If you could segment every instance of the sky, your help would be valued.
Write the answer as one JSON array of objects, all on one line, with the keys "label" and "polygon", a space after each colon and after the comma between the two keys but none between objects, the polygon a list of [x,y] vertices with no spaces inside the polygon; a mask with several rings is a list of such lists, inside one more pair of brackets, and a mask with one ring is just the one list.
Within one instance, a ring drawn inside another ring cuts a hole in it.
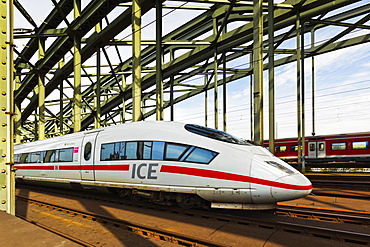
[{"label": "sky", "polygon": [[[370,131],[370,116],[368,112],[370,108],[370,44],[368,43],[340,50],[315,57],[315,119],[315,135],[351,133]],[[276,118],[276,138],[293,137],[297,135],[296,94],[296,63],[292,63],[275,68]],[[250,139],[250,78],[248,77],[227,84],[227,132],[246,139]],[[204,93],[175,105],[175,121],[204,125],[205,102]],[[201,11],[177,10],[164,9],[163,29],[165,34],[201,13]],[[312,89],[311,58],[305,60],[305,105],[306,136],[310,136],[312,132],[312,109],[311,105]],[[43,21],[50,11],[53,5],[51,0],[38,0],[36,6],[33,1],[19,0],[38,25]],[[152,11],[143,17],[143,39],[155,39],[155,24],[154,19],[155,13]],[[318,31],[315,38],[315,45],[325,41],[344,29],[331,27]],[[267,72],[264,72],[264,118],[265,126],[264,130],[265,140],[268,136],[268,81]],[[214,127],[213,104],[213,93],[211,89],[208,94],[209,99],[208,106],[208,127]],[[247,57],[228,64],[228,67],[241,69],[250,67]],[[15,28],[29,28],[30,26],[16,11]],[[219,87],[219,129],[222,129],[223,114],[222,103],[222,87]],[[131,27],[118,34],[118,39],[131,39]],[[280,48],[295,49],[295,40],[293,39],[282,44]],[[370,32],[362,30],[356,30],[343,38],[357,36]],[[23,39],[16,39],[19,52],[27,41]],[[122,48],[121,54],[131,54],[131,47]],[[170,112],[167,108],[164,113],[165,120],[170,120]],[[120,12],[118,8],[107,17],[112,18]],[[106,51],[115,58],[115,52],[109,47]],[[204,78],[199,76],[194,82],[203,83]],[[242,23],[237,23],[229,26],[228,29],[236,28]],[[310,35],[305,35],[305,43],[309,45]],[[205,5],[203,4],[188,3],[184,6]],[[82,3],[85,7],[90,1],[83,0]],[[182,2],[165,2],[169,4],[182,4]],[[283,55],[276,55],[274,59],[279,59]],[[357,5],[350,5],[351,9]],[[149,119],[155,119],[154,115]],[[366,0],[359,3],[369,2]],[[131,78],[127,78],[129,83]]]}]

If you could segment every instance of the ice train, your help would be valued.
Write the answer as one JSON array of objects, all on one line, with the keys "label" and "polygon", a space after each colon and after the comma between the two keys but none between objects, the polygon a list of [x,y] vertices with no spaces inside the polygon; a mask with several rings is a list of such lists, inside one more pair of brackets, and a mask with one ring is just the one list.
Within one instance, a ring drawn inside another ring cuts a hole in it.
[{"label": "ice train", "polygon": [[103,188],[123,196],[127,195],[137,199],[144,197],[155,203],[177,204],[182,207],[209,205],[214,208],[225,208],[255,210],[271,209],[275,207],[277,202],[299,198],[308,195],[312,189],[312,184],[304,175],[273,155],[265,149],[221,131],[196,125],[162,121],[154,122],[143,121],[112,126],[19,145],[15,145],[15,156],[16,178],[18,182],[31,182],[61,184],[78,188]]}]

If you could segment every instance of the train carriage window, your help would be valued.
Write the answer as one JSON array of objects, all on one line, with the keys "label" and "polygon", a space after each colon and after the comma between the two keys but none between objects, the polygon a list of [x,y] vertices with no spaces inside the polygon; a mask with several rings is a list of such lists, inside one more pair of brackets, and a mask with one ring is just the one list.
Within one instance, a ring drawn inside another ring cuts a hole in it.
[{"label": "train carriage window", "polygon": [[293,152],[298,152],[298,145],[293,145],[290,147],[290,151]]},{"label": "train carriage window", "polygon": [[278,153],[286,152],[287,150],[287,146],[283,145],[285,146],[276,146],[275,148],[275,152]]},{"label": "train carriage window", "polygon": [[184,160],[187,162],[193,162],[205,164],[208,164],[214,159],[212,158],[216,157],[218,153],[207,150],[200,148],[194,148],[187,158]]},{"label": "train carriage window", "polygon": [[319,143],[319,151],[324,151],[325,149],[325,144],[323,143]]},{"label": "train carriage window", "polygon": [[100,159],[101,161],[112,160],[114,156],[114,151],[115,145],[114,143],[110,143],[108,144],[102,144],[101,147],[101,157]]},{"label": "train carriage window", "polygon": [[86,161],[90,160],[92,151],[92,146],[91,142],[87,142],[84,147],[84,157],[85,161]]},{"label": "train carriage window", "polygon": [[20,160],[21,154],[14,154],[14,163],[16,164],[20,163]]},{"label": "train carriage window", "polygon": [[[64,149],[60,149],[59,152],[59,160],[57,161],[62,162],[72,162],[73,160],[73,154],[74,148],[68,148]],[[85,149],[86,151],[86,146]],[[91,155],[91,150],[90,153]]]},{"label": "train carriage window", "polygon": [[59,150],[49,150],[47,151],[46,152],[44,161],[45,163],[49,163],[56,162],[58,159],[59,154],[58,156],[58,154]]},{"label": "train carriage window", "polygon": [[172,160],[179,160],[181,156],[189,147],[185,145],[169,143],[166,143],[165,159]]},{"label": "train carriage window", "polygon": [[21,163],[28,163],[28,158],[29,154],[27,153],[23,153],[22,155],[21,153],[20,162]]},{"label": "train carriage window", "polygon": [[316,149],[316,145],[313,143],[312,142],[309,146],[310,151],[315,151]]},{"label": "train carriage window", "polygon": [[152,160],[163,160],[164,158],[164,147],[165,143],[164,142],[160,142],[155,141],[152,145]]},{"label": "train carriage window", "polygon": [[114,160],[122,160],[126,159],[125,152],[125,142],[117,142],[115,143],[114,144],[114,153],[110,155],[112,157],[109,159]]},{"label": "train carriage window", "polygon": [[135,160],[139,159],[138,154],[141,154],[138,151],[138,142],[126,142],[126,153],[127,159],[131,160]]},{"label": "train carriage window", "polygon": [[42,162],[40,160],[40,156],[41,156],[40,152],[32,152],[34,153],[30,153],[29,156],[29,163],[38,163]]},{"label": "train carriage window", "polygon": [[346,143],[344,142],[340,142],[342,143],[332,143],[331,145],[331,149],[335,151],[347,150],[346,149]]},{"label": "train carriage window", "polygon": [[152,142],[143,142],[143,159],[145,160],[149,160],[151,159],[152,147]]},{"label": "train carriage window", "polygon": [[352,142],[352,149],[355,150],[365,149],[369,149],[369,141],[354,141],[356,142]]},{"label": "train carriage window", "polygon": [[120,143],[116,143],[115,146],[115,152],[117,152],[119,157],[117,158],[120,160],[125,160],[127,158],[125,154],[125,144],[126,146],[125,142],[118,142]]}]

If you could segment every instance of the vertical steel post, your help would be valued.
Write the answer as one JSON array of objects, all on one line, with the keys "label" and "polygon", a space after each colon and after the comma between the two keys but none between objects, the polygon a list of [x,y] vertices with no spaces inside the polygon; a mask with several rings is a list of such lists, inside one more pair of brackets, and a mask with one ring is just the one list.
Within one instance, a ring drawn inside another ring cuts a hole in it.
[{"label": "vertical steel post", "polygon": [[141,110],[141,55],[141,11],[140,0],[132,0],[132,23],[133,45],[133,52],[132,56],[133,70],[133,74],[132,72],[133,78],[132,96],[133,104],[133,115],[132,122],[140,121],[142,117]]},{"label": "vertical steel post", "polygon": [[95,108],[94,121],[94,127],[96,128],[100,128],[101,126],[100,122],[101,116],[100,94],[101,86],[101,63],[100,48],[101,47],[97,46],[97,62],[96,60],[97,66],[97,77],[95,87],[95,93],[94,104]]},{"label": "vertical steel post", "polygon": [[204,92],[205,94],[205,99],[204,97],[205,103],[204,102],[205,111],[205,126],[208,127],[208,87],[207,89],[208,81],[208,76],[206,71],[204,78],[204,82],[205,86],[206,87]]},{"label": "vertical steel post", "polygon": [[[253,103],[253,74],[251,74],[250,77],[249,87],[250,89],[250,103],[249,101],[250,107],[250,140],[254,142],[254,133],[253,129],[254,123],[254,117],[253,112],[254,114],[253,108],[254,110]],[[253,63],[251,61],[253,61],[253,53],[250,54],[250,66],[253,66]]]},{"label": "vertical steel post", "polygon": [[[6,117],[7,126],[6,149],[7,155],[5,154],[6,165],[7,167],[6,171],[7,177],[6,187],[7,191],[7,212],[12,215],[15,215],[15,181],[14,158],[14,62],[13,64],[14,58],[13,59],[14,50],[13,32],[14,26],[14,6],[12,0],[8,0],[7,3],[7,35],[6,50],[7,54],[6,65],[7,74],[6,79],[7,91],[6,89],[7,100],[6,107],[7,111],[5,111]],[[4,154],[1,156],[4,157]]]},{"label": "vertical steel post", "polygon": [[[311,59],[312,60],[311,67],[311,74],[312,98],[312,136],[315,136],[315,61],[314,57],[316,56],[312,56]],[[311,31],[311,48],[313,48],[315,43],[315,32],[314,27]]]},{"label": "vertical steel post", "polygon": [[[21,143],[22,139],[21,130],[21,105],[19,104],[15,104],[15,114],[16,112],[15,119],[15,143]],[[15,90],[18,90],[19,86],[20,88],[21,78],[21,72],[19,69],[16,74],[15,81]]]},{"label": "vertical steel post", "polygon": [[163,82],[162,69],[163,60],[162,37],[162,1],[160,0],[156,0],[156,120],[158,121],[162,121],[164,117],[163,110]]},{"label": "vertical steel post", "polygon": [[[64,103],[63,99],[64,95],[63,80],[64,79],[60,79],[60,88],[59,92],[60,94],[59,98],[60,102],[59,104],[60,108],[59,115],[59,128],[61,136],[63,134],[64,122]],[[58,68],[60,71],[64,65],[64,58],[61,58],[59,62],[58,63]]]},{"label": "vertical steel post", "polygon": [[268,5],[268,42],[269,46],[268,51],[269,60],[268,64],[269,70],[269,150],[273,155],[275,152],[275,96],[274,73],[274,9],[273,0],[269,0]]},{"label": "vertical steel post", "polygon": [[[170,113],[171,121],[174,121],[174,77],[172,74],[170,77]],[[174,52],[171,48],[170,53],[170,60],[171,62],[174,58]]]},{"label": "vertical steel post", "polygon": [[[81,56],[81,37],[77,34],[75,34],[74,37],[74,88],[73,111],[73,116],[74,132],[79,132],[81,129],[81,117],[82,105],[81,82],[81,72],[82,66],[81,61],[82,63]],[[80,16],[81,8],[81,0],[75,0],[73,1],[74,7],[74,18],[76,19]]]},{"label": "vertical steel post", "polygon": [[[125,99],[126,98],[122,97],[122,106],[121,119],[121,123],[125,123],[126,121],[126,104]],[[122,88],[125,92],[126,90],[126,79],[124,75],[121,76],[122,80],[121,78],[122,84]]]},{"label": "vertical steel post", "polygon": [[223,131],[226,132],[227,132],[227,95],[226,78],[226,52],[224,52],[223,57]]},{"label": "vertical steel post", "polygon": [[305,173],[305,124],[305,81],[304,62],[304,23],[301,23],[301,111],[302,131],[301,135],[302,143],[302,158],[301,173]]},{"label": "vertical steel post", "polygon": [[0,146],[0,210],[5,211],[10,214],[15,215],[15,181],[13,152],[14,144],[14,100],[13,93],[14,89],[13,80],[14,75],[13,54],[13,27],[14,17],[12,0],[0,2],[0,27],[5,31],[0,32],[0,42],[1,46],[0,51],[0,58],[1,62],[0,67],[0,74],[1,78],[0,89],[1,92],[0,97],[1,112],[0,110],[0,123],[1,121],[0,132],[1,139]]},{"label": "vertical steel post", "polygon": [[[45,92],[44,77],[45,75],[39,71],[38,76],[38,85],[37,89],[38,103],[38,130],[37,128],[38,134],[38,140],[46,139],[45,138],[45,122],[46,124],[45,117]],[[39,48],[38,55],[38,59],[41,60],[44,58],[45,54],[45,39],[39,37],[38,42],[38,50]]]},{"label": "vertical steel post", "polygon": [[300,26],[300,16],[298,12],[296,22],[296,32],[297,30],[296,37],[296,52],[297,58],[296,63],[297,69],[296,73],[297,89],[297,135],[298,155],[298,162],[299,166],[301,166],[302,160],[302,144],[301,139],[302,135],[301,128],[301,65],[301,50],[300,52],[301,46],[300,48],[301,43],[300,38],[301,38],[300,31],[301,33]]},{"label": "vertical steel post", "polygon": [[253,55],[253,59],[254,89],[254,137],[254,142],[258,145],[263,145],[263,82],[263,50],[262,48],[263,36],[262,5],[263,0],[253,0]]},{"label": "vertical steel post", "polygon": [[[218,115],[218,72],[217,53],[217,43],[214,48],[214,90],[214,128],[217,129],[218,129],[219,116]],[[217,18],[213,18],[213,33],[215,37],[217,34]]]}]

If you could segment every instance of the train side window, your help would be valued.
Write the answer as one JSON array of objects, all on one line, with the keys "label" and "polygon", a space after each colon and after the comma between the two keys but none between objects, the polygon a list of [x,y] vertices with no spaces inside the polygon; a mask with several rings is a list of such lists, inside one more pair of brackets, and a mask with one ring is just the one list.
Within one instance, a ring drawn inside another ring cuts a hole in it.
[{"label": "train side window", "polygon": [[131,160],[135,160],[139,159],[139,156],[140,152],[138,152],[138,142],[126,142],[126,153],[127,159]]},{"label": "train side window", "polygon": [[165,143],[164,142],[160,142],[154,141],[152,144],[152,160],[163,160],[164,158],[164,147]]},{"label": "train side window", "polygon": [[120,160],[125,160],[127,158],[125,154],[125,142],[117,142],[119,143],[115,143],[115,152],[117,152],[119,157],[117,158]]},{"label": "train side window", "polygon": [[293,145],[290,147],[290,151],[293,152],[298,152],[298,145]]},{"label": "train side window", "polygon": [[58,160],[58,150],[50,150],[46,151],[44,162],[46,163],[50,163],[55,162]]},{"label": "train side window", "polygon": [[29,156],[29,163],[40,163],[40,156],[41,156],[40,152],[32,152],[34,153],[30,153]]},{"label": "train side window", "polygon": [[28,163],[28,159],[29,153],[23,153],[22,155],[21,153],[20,162],[21,163]]},{"label": "train side window", "polygon": [[340,142],[342,143],[332,143],[331,145],[331,149],[337,151],[346,150],[346,143],[344,142]]},{"label": "train side window", "polygon": [[110,143],[108,144],[102,144],[101,147],[101,155],[100,160],[103,161],[109,160],[113,160],[114,156],[115,143]]},{"label": "train side window", "polygon": [[176,144],[170,143],[166,143],[165,158],[165,159],[172,160],[179,160],[182,155],[189,147],[185,145]]},{"label": "train side window", "polygon": [[287,146],[283,145],[285,146],[276,146],[275,148],[275,152],[278,153],[286,152],[287,150]]},{"label": "train side window", "polygon": [[325,149],[325,144],[323,143],[319,143],[319,151],[324,151]]},{"label": "train side window", "polygon": [[21,154],[14,154],[14,163],[16,164],[20,163],[20,160]]},{"label": "train side window", "polygon": [[355,150],[365,149],[369,149],[369,141],[355,141],[357,142],[352,142],[352,149]]},{"label": "train side window", "polygon": [[[74,148],[68,148],[64,149],[60,149],[59,152],[59,162],[72,162],[73,160],[73,154]],[[85,153],[86,151],[86,145],[85,147]],[[91,154],[91,149],[90,151],[90,156]]]},{"label": "train side window", "polygon": [[91,142],[87,142],[84,147],[84,157],[85,161],[86,161],[90,160],[92,151],[92,146]]},{"label": "train side window", "polygon": [[125,152],[125,142],[115,142],[117,143],[113,143],[114,147],[114,150],[111,151],[113,151],[109,156],[109,160],[122,160],[126,159]]},{"label": "train side window", "polygon": [[194,148],[185,160],[187,162],[193,162],[205,164],[209,164],[217,155],[218,153],[200,148]]},{"label": "train side window", "polygon": [[313,143],[311,143],[309,147],[310,151],[315,151],[316,149],[316,145]]},{"label": "train side window", "polygon": [[150,160],[152,155],[151,156],[152,152],[152,144],[153,146],[152,142],[143,142],[143,159],[146,160]]}]

